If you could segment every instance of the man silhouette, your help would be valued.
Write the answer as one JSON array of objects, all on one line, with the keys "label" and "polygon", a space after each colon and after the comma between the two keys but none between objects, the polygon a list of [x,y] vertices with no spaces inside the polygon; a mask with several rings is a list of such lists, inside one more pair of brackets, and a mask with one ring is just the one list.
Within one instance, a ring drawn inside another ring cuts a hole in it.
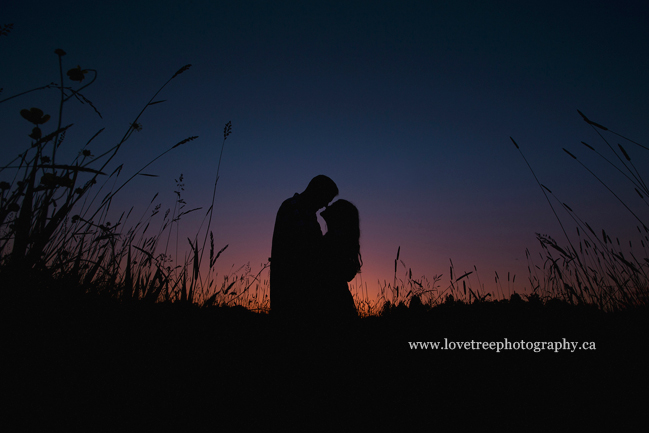
[{"label": "man silhouette", "polygon": [[315,297],[310,291],[314,289],[313,281],[316,276],[316,261],[323,235],[315,213],[330,203],[338,193],[337,185],[328,176],[318,175],[311,180],[304,192],[284,201],[278,211],[275,223],[272,242],[270,269],[270,289],[271,311],[274,316],[293,317],[306,314]]}]

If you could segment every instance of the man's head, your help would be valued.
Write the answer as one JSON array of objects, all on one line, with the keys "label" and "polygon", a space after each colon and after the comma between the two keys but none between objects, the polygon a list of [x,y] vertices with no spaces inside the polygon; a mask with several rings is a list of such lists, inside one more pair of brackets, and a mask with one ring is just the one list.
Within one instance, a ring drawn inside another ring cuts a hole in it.
[{"label": "man's head", "polygon": [[324,175],[318,175],[310,181],[305,191],[301,195],[314,209],[316,211],[328,205],[339,193],[337,186],[333,180]]}]

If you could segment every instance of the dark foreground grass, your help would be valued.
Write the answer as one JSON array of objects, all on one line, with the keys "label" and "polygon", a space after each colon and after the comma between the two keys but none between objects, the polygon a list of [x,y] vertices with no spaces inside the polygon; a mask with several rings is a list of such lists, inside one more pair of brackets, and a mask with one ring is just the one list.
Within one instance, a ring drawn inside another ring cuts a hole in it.
[{"label": "dark foreground grass", "polygon": [[[7,413],[29,432],[56,429],[92,431],[117,431],[168,428],[174,431],[217,430],[237,424],[239,431],[250,427],[299,426],[307,431],[344,426],[350,429],[377,427],[437,426],[443,423],[481,427],[493,423],[527,428],[550,425],[623,427],[641,415],[646,382],[647,310],[638,308],[606,313],[594,308],[573,306],[561,301],[543,304],[519,300],[465,304],[451,301],[426,311],[399,307],[383,317],[368,317],[349,324],[279,322],[267,314],[253,313],[241,307],[200,307],[190,303],[124,304],[105,298],[59,299],[44,294],[1,303],[3,360],[3,394],[9,398]],[[450,350],[411,349],[408,342],[425,341],[512,341],[558,341],[593,342],[595,350],[530,351]]]}]

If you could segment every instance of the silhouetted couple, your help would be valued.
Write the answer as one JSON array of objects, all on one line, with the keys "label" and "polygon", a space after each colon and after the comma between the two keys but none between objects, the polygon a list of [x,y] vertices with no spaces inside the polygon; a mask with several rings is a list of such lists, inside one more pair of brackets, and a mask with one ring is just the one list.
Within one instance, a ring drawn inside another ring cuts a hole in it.
[{"label": "silhouetted couple", "polygon": [[[284,201],[278,211],[273,234],[270,269],[270,288],[271,312],[273,316],[307,321],[311,320],[338,321],[352,320],[358,316],[348,284],[360,270],[362,264],[359,241],[360,235],[358,209],[347,200],[339,200],[327,206],[338,194],[338,187],[328,176],[320,175],[312,179],[305,190]],[[327,226],[327,233],[323,235],[315,213],[323,207],[327,208],[320,213]]]}]

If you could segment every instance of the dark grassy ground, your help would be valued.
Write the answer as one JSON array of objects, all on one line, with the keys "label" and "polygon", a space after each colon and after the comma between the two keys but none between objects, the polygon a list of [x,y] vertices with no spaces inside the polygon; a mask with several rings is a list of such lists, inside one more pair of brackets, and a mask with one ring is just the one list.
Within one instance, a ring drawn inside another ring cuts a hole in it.
[{"label": "dark grassy ground", "polygon": [[[493,302],[469,305],[458,303],[438,306],[427,312],[396,308],[388,316],[365,318],[348,325],[279,323],[271,317],[238,308],[202,308],[189,304],[122,304],[98,298],[65,298],[35,294],[29,297],[4,297],[1,305],[3,361],[3,394],[10,399],[5,420],[18,420],[22,431],[72,430],[95,431],[153,430],[162,428],[174,431],[217,430],[234,422],[239,428],[301,425],[308,431],[343,425],[350,429],[412,426],[422,423],[431,429],[442,425],[483,427],[490,424],[513,425],[527,430],[554,424],[574,426],[609,426],[624,430],[625,425],[644,413],[646,397],[647,310],[640,309],[611,314],[554,301],[545,305],[526,302]],[[408,341],[441,341],[445,338],[457,341],[513,341],[595,341],[596,350],[571,352],[410,350]]]}]

